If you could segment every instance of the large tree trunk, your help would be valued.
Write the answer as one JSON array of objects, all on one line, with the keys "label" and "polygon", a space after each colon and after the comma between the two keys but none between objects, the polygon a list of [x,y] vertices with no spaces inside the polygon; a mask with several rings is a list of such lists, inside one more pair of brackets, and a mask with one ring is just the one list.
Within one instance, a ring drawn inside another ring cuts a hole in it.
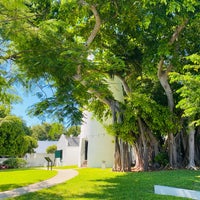
[{"label": "large tree trunk", "polygon": [[143,148],[143,167],[144,171],[147,171],[148,169],[148,149],[147,138],[146,140],[147,136],[145,134],[145,129],[142,122],[140,118],[138,118],[138,122],[140,131],[141,137]]},{"label": "large tree trunk", "polygon": [[[172,66],[171,64],[167,66],[165,66],[166,68],[166,70],[164,69],[164,58],[162,57],[158,65],[158,69],[157,74],[160,82],[165,92],[167,97],[169,110],[173,113],[174,106],[174,102],[173,95],[171,88],[168,81],[168,75],[171,70]],[[168,140],[169,144],[168,149],[169,147],[169,156],[170,164],[172,168],[177,167],[177,157],[176,144],[175,139],[173,133],[168,133]],[[183,23],[177,26],[169,41],[169,45],[173,46],[172,45],[176,42],[174,41],[178,40],[179,35],[185,27],[188,22],[188,19],[187,19],[183,21]]]},{"label": "large tree trunk", "polygon": [[[113,171],[126,171],[130,170],[130,168],[129,166],[131,165],[130,161],[128,148],[127,146],[128,144],[121,139],[120,140],[118,136],[115,136],[115,145],[114,162]],[[113,122],[113,124],[116,123],[121,123],[122,121],[119,107],[117,102],[116,101],[112,101],[111,106]]]},{"label": "large tree trunk", "polygon": [[115,147],[114,160],[113,171],[123,171],[121,172],[130,171],[131,169],[131,163],[129,147],[128,143],[123,141],[124,140],[119,139],[116,135],[115,140]]},{"label": "large tree trunk", "polygon": [[143,122],[141,118],[138,118],[138,125],[140,133],[138,137],[133,145],[135,160],[135,165],[133,169],[135,171],[146,171],[151,167],[152,167],[154,157],[159,153],[158,146],[158,142],[146,125],[145,122]]},{"label": "large tree trunk", "polygon": [[125,144],[124,142],[124,152],[125,160],[124,158],[125,164],[124,163],[126,170],[127,171],[131,171],[131,160],[132,162],[131,157],[130,145],[126,142]]},{"label": "large tree trunk", "polygon": [[169,133],[168,136],[168,140],[169,156],[169,161],[170,165],[172,168],[176,168],[177,166],[177,158],[176,143],[175,138],[173,134],[174,133]]},{"label": "large tree trunk", "polygon": [[194,148],[195,142],[194,144],[195,134],[195,130],[194,126],[189,126],[189,135],[188,139],[189,151],[188,160],[189,162],[187,168],[190,169],[196,169],[194,158],[195,153],[194,149],[196,148]]},{"label": "large tree trunk", "polygon": [[117,136],[115,136],[115,147],[114,160],[113,171],[120,171],[121,169],[121,156],[120,149],[119,140]]},{"label": "large tree trunk", "polygon": [[144,171],[144,167],[142,155],[142,145],[141,145],[136,142],[137,143],[133,144],[133,148],[135,159],[135,165],[133,169],[135,171]]},{"label": "large tree trunk", "polygon": [[[161,84],[164,90],[167,97],[169,110],[173,113],[174,106],[174,102],[173,95],[171,88],[168,81],[168,74],[170,71],[172,66],[168,66],[167,70],[164,71],[163,68],[164,63],[164,59],[162,58],[159,63],[158,68],[158,77]],[[174,133],[168,133],[168,143],[169,159],[169,163],[172,168],[176,168],[177,166],[177,158],[176,145],[175,138],[173,134]]]},{"label": "large tree trunk", "polygon": [[195,137],[195,142],[194,140],[195,146],[195,161],[196,165],[200,166],[200,144],[199,146],[200,140],[200,127],[197,127]]}]

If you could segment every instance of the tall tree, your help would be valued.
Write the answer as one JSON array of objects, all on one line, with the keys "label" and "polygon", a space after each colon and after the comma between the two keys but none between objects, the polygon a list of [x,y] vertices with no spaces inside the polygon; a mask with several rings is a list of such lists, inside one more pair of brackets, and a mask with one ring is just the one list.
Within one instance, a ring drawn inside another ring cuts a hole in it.
[{"label": "tall tree", "polygon": [[[183,56],[193,53],[198,49],[198,45],[194,40],[195,36],[199,36],[199,30],[197,25],[199,21],[199,2],[195,1],[146,1],[113,1],[109,2],[95,1],[46,1],[32,0],[31,3],[24,4],[20,1],[13,4],[3,1],[1,9],[5,12],[1,15],[3,28],[0,35],[11,41],[9,50],[5,56],[13,59],[23,73],[28,77],[37,81],[42,78],[52,85],[56,90],[52,97],[43,99],[33,111],[37,115],[45,113],[57,115],[61,119],[69,115],[73,124],[79,124],[82,117],[80,108],[88,108],[103,119],[102,114],[110,113],[113,119],[113,127],[116,138],[116,164],[115,169],[124,170],[129,166],[124,163],[128,158],[126,152],[128,142],[132,144],[136,150],[138,161],[138,168],[146,171],[153,161],[153,156],[158,148],[158,141],[163,143],[164,135],[168,135],[170,166],[177,167],[177,150],[174,135],[178,136],[179,130],[176,125],[179,114],[175,108],[176,100],[173,95],[176,85],[169,85],[169,71],[181,71],[184,63]],[[109,88],[108,80],[117,76],[123,87],[123,100],[117,99]],[[163,90],[157,85],[159,80]],[[120,124],[126,129],[119,129]]]},{"label": "tall tree", "polygon": [[188,144],[189,148],[188,159],[188,166],[186,167],[190,168],[195,169],[195,130],[199,125],[200,120],[199,119],[199,87],[200,81],[199,76],[200,60],[200,56],[196,54],[187,57],[187,60],[189,60],[193,63],[189,63],[188,65],[184,66],[184,71],[180,73],[175,72],[171,74],[171,82],[177,82],[181,86],[177,91],[180,95],[180,100],[177,105],[177,107],[181,108],[183,111],[183,118],[188,118],[187,122],[188,124]]},{"label": "tall tree", "polygon": [[[15,116],[9,116],[9,115],[2,118],[0,118],[0,153],[1,155],[18,156],[23,156],[25,153],[30,152],[37,146],[37,144],[35,140],[29,136],[26,136],[26,129],[25,125],[21,119]],[[32,139],[32,144],[31,142]]]},{"label": "tall tree", "polygon": [[59,123],[41,123],[43,124],[32,126],[31,129],[31,136],[35,138],[37,140],[42,140],[40,141],[47,140],[58,140],[63,133],[65,132],[65,128],[63,124]]}]

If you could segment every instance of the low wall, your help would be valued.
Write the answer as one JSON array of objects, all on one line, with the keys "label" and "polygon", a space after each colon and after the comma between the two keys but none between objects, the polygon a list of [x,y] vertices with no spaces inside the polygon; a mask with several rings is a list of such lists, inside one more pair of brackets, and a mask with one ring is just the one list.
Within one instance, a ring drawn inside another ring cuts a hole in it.
[{"label": "low wall", "polygon": [[0,164],[1,164],[6,160],[9,158],[0,158]]},{"label": "low wall", "polygon": [[177,188],[165,186],[157,185],[156,186],[155,184],[154,189],[155,194],[166,195],[181,197],[195,199],[200,199],[200,191],[189,190],[187,189]]},{"label": "low wall", "polygon": [[27,167],[32,167],[47,166],[48,162],[45,159],[45,157],[49,157],[53,162],[54,165],[55,156],[54,154],[38,153],[34,153],[32,154],[26,154],[24,158],[25,159],[27,163]]}]

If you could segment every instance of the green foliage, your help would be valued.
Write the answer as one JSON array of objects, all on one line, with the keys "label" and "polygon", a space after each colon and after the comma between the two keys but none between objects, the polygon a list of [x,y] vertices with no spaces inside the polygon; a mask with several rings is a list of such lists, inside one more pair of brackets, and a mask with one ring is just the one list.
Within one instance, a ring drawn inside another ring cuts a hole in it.
[{"label": "green foliage", "polygon": [[21,168],[25,167],[26,163],[26,161],[24,159],[20,158],[10,158],[6,160],[2,163],[5,165],[9,168]]},{"label": "green foliage", "polygon": [[156,161],[159,165],[160,163],[160,166],[165,167],[169,162],[168,154],[165,152],[160,152],[160,153],[156,155],[154,161],[155,159],[155,163]]},{"label": "green foliage", "polygon": [[199,73],[200,63],[200,56],[196,54],[189,56],[186,58],[193,63],[184,66],[185,73],[171,73],[171,82],[175,82],[179,83],[180,87],[177,91],[181,98],[177,105],[177,107],[182,109],[184,113],[183,112],[183,117],[188,117],[194,120],[190,123],[197,125],[196,126],[200,125],[200,120],[198,117],[200,113],[200,98],[199,100],[200,91],[199,87],[200,83]]},{"label": "green foliage", "polygon": [[27,149],[26,153],[34,153],[34,149],[38,147],[38,144],[36,139],[30,136],[26,135],[25,137],[24,135],[24,138],[26,142],[25,143],[27,147],[25,148]]},{"label": "green foliage", "polygon": [[79,126],[72,126],[68,128],[65,134],[65,135],[70,136],[75,136],[75,137],[79,135],[81,131],[81,127]]},{"label": "green foliage", "polygon": [[23,156],[28,150],[29,145],[27,145],[25,137],[26,136],[25,125],[22,120],[18,117],[14,116],[7,116],[3,118],[0,118],[0,153],[1,155],[18,156]]},{"label": "green foliage", "polygon": [[0,105],[0,118],[4,118],[5,117],[9,114],[10,114],[10,108],[9,108],[4,105]]},{"label": "green foliage", "polygon": [[[139,132],[137,118],[141,119],[152,133],[159,137],[171,132],[175,133],[179,131],[180,108],[185,110],[184,116],[191,116],[195,117],[199,115],[198,80],[198,64],[194,63],[196,67],[185,73],[182,67],[190,62],[184,59],[186,55],[199,54],[199,44],[196,40],[200,35],[199,1],[191,0],[176,0],[168,1],[164,0],[152,1],[143,0],[139,1],[120,0],[103,2],[99,0],[83,2],[72,1],[34,0],[24,4],[21,0],[10,0],[1,2],[0,20],[2,20],[0,27],[0,34],[4,41],[10,40],[3,57],[11,59],[17,66],[22,77],[35,82],[43,80],[45,84],[54,89],[51,97],[39,94],[41,101],[30,110],[36,116],[55,117],[62,121],[67,118],[68,125],[80,125],[83,116],[82,112],[85,108],[93,112],[101,121],[106,116],[111,116],[113,102],[117,101],[111,91],[107,80],[111,77],[118,76],[124,84],[123,91],[123,99],[116,103],[117,116],[121,124],[114,124],[110,127],[110,131],[127,141],[133,142]],[[164,59],[162,73],[172,70],[177,73],[186,75],[182,80],[170,85],[173,92],[179,88],[178,92],[180,96],[174,95],[175,104],[179,102],[178,109],[174,108],[174,113],[168,111],[167,97],[163,89],[158,84],[157,67],[160,59]],[[55,133],[63,128],[56,124],[53,129],[49,125],[35,128],[35,138],[46,139],[56,139]],[[100,29],[91,45],[85,45],[94,27],[96,21],[91,9],[92,4],[96,8],[102,22]],[[6,85],[4,78],[1,85]],[[126,84],[129,90],[125,92]],[[92,55],[93,59],[87,59]]]},{"label": "green foliage", "polygon": [[52,141],[58,140],[63,133],[64,133],[65,129],[65,127],[60,123],[51,123],[53,124],[47,123],[43,123],[40,125],[36,125],[31,127],[32,137],[33,137],[37,140],[42,140],[40,141],[47,140],[54,140]]},{"label": "green foliage", "polygon": [[80,133],[80,126],[73,126],[66,128],[63,124],[56,122],[54,123],[44,123],[40,125],[36,125],[31,127],[31,136],[37,140],[42,140],[40,141],[49,140],[55,141],[59,139],[62,134],[64,134],[68,136],[72,135],[74,136],[78,136]]},{"label": "green foliage", "polygon": [[51,127],[49,131],[49,134],[48,135],[50,136],[51,140],[58,140],[61,135],[62,135],[64,131],[64,127],[63,124],[59,123],[53,123],[52,122]]},{"label": "green foliage", "polygon": [[46,149],[46,153],[49,154],[55,153],[56,149],[57,151],[57,146],[56,145],[52,145],[50,146]]},{"label": "green foliage", "polygon": [[[14,74],[7,69],[6,70],[8,64],[4,62],[6,61],[3,60],[2,62],[1,56],[0,54],[0,102],[2,105],[0,106],[5,106],[7,107],[7,111],[5,112],[9,112],[9,108],[11,104],[19,101],[19,97],[14,93],[14,89],[13,84],[15,80],[16,76],[16,74]],[[0,35],[0,39],[1,41],[1,37]],[[1,52],[1,48],[0,50]]]},{"label": "green foliage", "polygon": [[138,136],[140,132],[138,125],[138,118],[141,117],[141,118],[145,123],[151,131],[153,131],[155,135],[160,135],[164,136],[168,134],[170,132],[177,132],[180,128],[179,124],[178,126],[178,121],[176,121],[174,116],[171,115],[168,108],[161,105],[160,105],[152,99],[147,96],[148,95],[137,93],[132,93],[132,95],[125,106],[126,109],[123,109],[125,107],[122,107],[123,120],[122,122],[113,124],[106,127],[109,133],[113,135],[117,135],[125,141],[127,141],[132,144]]},{"label": "green foliage", "polygon": [[50,130],[49,129],[49,127],[47,130],[47,126],[48,127],[46,123],[45,124],[32,126],[31,129],[31,136],[35,138],[37,140],[47,140],[48,137],[46,131]]}]

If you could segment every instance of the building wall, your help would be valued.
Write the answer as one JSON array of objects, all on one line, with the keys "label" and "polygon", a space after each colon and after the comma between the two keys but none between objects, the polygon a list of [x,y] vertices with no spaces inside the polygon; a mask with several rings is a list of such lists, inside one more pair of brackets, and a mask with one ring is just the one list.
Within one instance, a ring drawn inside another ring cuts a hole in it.
[{"label": "building wall", "polygon": [[107,134],[102,134],[104,135],[99,135],[98,137],[94,136],[89,137],[88,148],[88,161],[87,163],[88,167],[95,167],[99,168],[103,166],[104,165],[107,167],[111,167],[113,166],[114,158],[114,138],[111,136]]},{"label": "building wall", "polygon": [[31,154],[26,154],[24,158],[25,159],[27,163],[27,167],[32,167],[47,166],[48,162],[45,159],[45,157],[49,157],[53,162],[54,165],[54,162],[55,158],[54,154],[38,153],[35,153]]},{"label": "building wall", "polygon": [[[81,127],[80,143],[79,156],[79,167],[83,166],[85,155],[87,153],[87,166],[90,167],[101,167],[105,164],[104,168],[105,167],[112,167],[114,162],[114,152],[115,146],[114,137],[108,134],[105,129],[104,126],[93,117],[92,113],[85,111],[84,114],[83,123]],[[109,86],[110,91],[112,91],[114,98],[118,101],[123,102],[124,100],[122,89],[122,85],[120,79],[116,77],[113,78],[115,79],[106,79],[107,82]],[[103,124],[108,124],[112,123],[112,119],[105,119]],[[88,141],[88,148],[86,153],[85,150],[85,141]]]},{"label": "building wall", "polygon": [[[83,164],[85,160],[85,154],[87,153],[87,166],[90,167],[102,167],[102,163],[105,162],[106,167],[111,167],[113,166],[114,156],[114,137],[110,135],[108,135],[105,129],[102,124],[95,119],[90,112],[86,111],[84,113],[85,116],[84,121],[81,127],[81,132],[80,139],[81,137],[80,144],[79,155],[80,155],[79,159],[79,163],[78,165],[80,168]],[[85,141],[88,141],[88,152],[86,152],[85,151]]]},{"label": "building wall", "polygon": [[77,165],[78,165],[78,159],[79,151],[79,147],[73,147],[69,146],[66,148],[65,149],[63,153],[63,158],[61,163],[63,167],[64,166]]},{"label": "building wall", "polygon": [[62,160],[56,159],[56,165],[68,166],[73,165],[78,165],[79,151],[79,147],[77,146],[68,146],[68,142],[65,136],[66,135],[61,135],[61,136],[57,144],[57,150],[61,150],[63,151],[62,154]]}]

